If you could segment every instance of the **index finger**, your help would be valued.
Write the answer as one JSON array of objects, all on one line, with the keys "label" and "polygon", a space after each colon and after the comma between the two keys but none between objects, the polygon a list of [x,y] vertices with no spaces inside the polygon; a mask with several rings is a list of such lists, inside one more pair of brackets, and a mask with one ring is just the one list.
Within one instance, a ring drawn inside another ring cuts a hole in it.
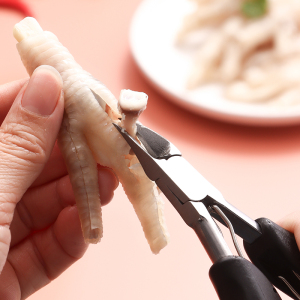
[{"label": "index finger", "polygon": [[8,112],[11,106],[19,92],[28,79],[24,78],[25,79],[22,79],[7,83],[6,84],[0,85],[0,124],[2,123]]}]

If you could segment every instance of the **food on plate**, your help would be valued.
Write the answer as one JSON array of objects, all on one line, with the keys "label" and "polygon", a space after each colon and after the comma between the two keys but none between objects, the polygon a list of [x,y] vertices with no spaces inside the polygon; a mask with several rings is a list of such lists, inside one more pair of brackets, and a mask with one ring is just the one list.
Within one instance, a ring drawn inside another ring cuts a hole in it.
[{"label": "food on plate", "polygon": [[224,94],[226,98],[237,101],[258,103],[265,102],[281,105],[300,104],[300,2],[296,0],[192,0],[195,4],[193,12],[185,18],[181,29],[178,35],[178,43],[187,46],[191,39],[196,39],[196,33],[203,33],[197,47],[194,63],[187,84],[188,89],[193,89],[205,84],[215,82],[221,83],[224,87]]},{"label": "food on plate", "polygon": [[[142,93],[137,93],[129,90],[121,92],[121,102],[119,103],[107,87],[79,66],[66,48],[61,44],[53,33],[43,30],[34,18],[26,18],[14,26],[14,36],[18,42],[17,47],[23,63],[30,76],[39,65],[49,65],[53,67],[60,73],[63,80],[63,85],[65,105],[65,111],[63,121],[58,139],[59,145],[65,159],[77,203],[83,233],[86,243],[97,243],[102,236],[101,202],[99,195],[97,172],[97,163],[112,168],[122,184],[125,192],[131,202],[142,225],[146,237],[153,253],[158,253],[167,243],[169,238],[166,228],[163,213],[163,204],[156,186],[145,174],[135,155],[129,153],[130,149],[126,142],[113,125],[113,122],[128,127],[135,135],[135,122],[140,111],[144,109],[147,102],[147,96]],[[130,117],[132,107],[135,114],[134,118]],[[123,121],[122,116],[119,106],[123,109]],[[132,120],[127,124],[127,117]],[[141,102],[142,107],[137,103]]]}]

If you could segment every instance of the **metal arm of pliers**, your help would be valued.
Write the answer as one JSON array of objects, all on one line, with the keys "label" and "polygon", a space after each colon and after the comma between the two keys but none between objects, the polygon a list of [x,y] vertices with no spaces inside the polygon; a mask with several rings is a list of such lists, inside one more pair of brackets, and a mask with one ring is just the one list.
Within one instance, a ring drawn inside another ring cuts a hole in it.
[{"label": "metal arm of pliers", "polygon": [[181,216],[187,225],[193,228],[203,245],[212,261],[214,262],[221,257],[232,255],[218,227],[212,218],[210,212],[223,223],[222,218],[211,208],[215,205],[220,206],[235,227],[241,226],[243,230],[236,229],[247,240],[253,240],[260,232],[257,223],[252,220],[236,209],[225,200],[220,192],[215,188],[191,165],[182,157],[180,151],[171,143],[151,130],[138,123],[138,134],[141,144],[119,127],[115,125],[128,143],[138,158],[143,167],[145,172],[150,179],[156,183]]},{"label": "metal arm of pliers", "polygon": [[[181,216],[187,225],[193,228],[203,245],[213,264],[210,270],[210,277],[221,300],[279,300],[280,298],[276,291],[265,276],[252,264],[242,257],[233,256],[211,214],[223,223],[232,228],[246,241],[251,243],[261,236],[260,226],[254,221],[225,201],[221,193],[215,188],[183,158],[177,148],[164,138],[146,127],[138,123],[137,135],[139,142],[120,127],[115,125],[136,155],[149,179],[155,182]],[[240,254],[239,247],[236,247]]]}]

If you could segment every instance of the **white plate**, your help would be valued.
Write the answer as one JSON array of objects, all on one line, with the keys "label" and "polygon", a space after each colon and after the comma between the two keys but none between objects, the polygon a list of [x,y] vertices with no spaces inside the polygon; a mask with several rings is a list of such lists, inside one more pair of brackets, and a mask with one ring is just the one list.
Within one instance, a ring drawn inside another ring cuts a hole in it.
[{"label": "white plate", "polygon": [[130,43],[133,56],[139,67],[153,85],[169,99],[184,108],[209,117],[229,122],[243,124],[254,125],[277,126],[300,124],[300,105],[296,106],[278,107],[267,104],[248,104],[235,102],[225,99],[222,95],[222,87],[217,85],[207,85],[191,91],[185,88],[186,81],[191,68],[192,61],[192,57],[175,46],[175,37],[181,25],[182,19],[188,12],[191,8],[189,0],[143,0],[134,15],[131,26],[130,33]]}]

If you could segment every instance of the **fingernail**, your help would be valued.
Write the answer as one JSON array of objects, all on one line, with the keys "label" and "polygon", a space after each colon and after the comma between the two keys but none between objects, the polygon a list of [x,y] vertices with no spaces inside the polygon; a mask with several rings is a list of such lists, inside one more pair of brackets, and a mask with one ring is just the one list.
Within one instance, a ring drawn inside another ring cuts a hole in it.
[{"label": "fingernail", "polygon": [[55,109],[61,93],[62,85],[62,80],[60,74],[53,67],[47,66],[39,66],[33,73],[26,88],[25,92],[22,99],[22,106],[26,109],[32,112],[45,116],[51,115]]}]

